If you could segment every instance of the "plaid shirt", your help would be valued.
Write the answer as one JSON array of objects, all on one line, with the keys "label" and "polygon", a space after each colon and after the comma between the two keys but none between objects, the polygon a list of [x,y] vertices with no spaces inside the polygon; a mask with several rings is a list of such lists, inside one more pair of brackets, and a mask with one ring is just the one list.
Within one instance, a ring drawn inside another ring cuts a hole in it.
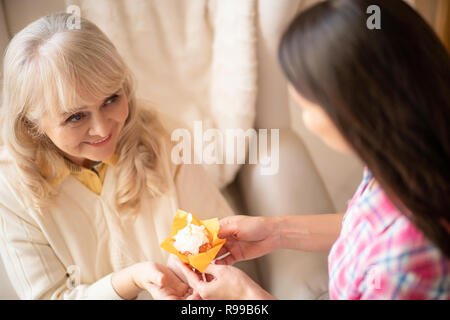
[{"label": "plaid shirt", "polygon": [[370,191],[367,187],[372,182],[373,178],[369,170],[365,167],[363,179],[354,196],[349,202],[347,211],[343,218],[341,234],[333,246],[328,257],[329,275],[329,294],[332,299],[450,299],[450,260],[434,245],[410,222],[408,218],[395,208],[379,185]]}]

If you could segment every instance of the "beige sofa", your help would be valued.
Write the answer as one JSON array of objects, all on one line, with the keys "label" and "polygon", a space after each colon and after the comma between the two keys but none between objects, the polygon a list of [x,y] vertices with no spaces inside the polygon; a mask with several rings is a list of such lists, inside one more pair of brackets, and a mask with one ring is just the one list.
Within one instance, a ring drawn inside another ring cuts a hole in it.
[{"label": "beige sofa", "polygon": [[[345,210],[347,201],[352,195],[362,176],[362,165],[355,157],[336,153],[324,145],[321,140],[309,133],[302,124],[300,110],[288,96],[285,81],[278,66],[276,51],[280,34],[295,13],[316,1],[286,0],[258,0],[258,19],[257,30],[258,88],[254,128],[280,128],[280,169],[277,175],[269,176],[260,176],[258,165],[242,165],[234,181],[221,190],[237,213],[270,216],[288,214],[302,214],[340,212]],[[246,269],[257,281],[278,298],[287,299],[320,299],[327,298],[327,272],[326,253],[295,252],[287,250],[280,250],[256,261],[256,268]],[[65,10],[67,4],[63,1],[51,0],[0,0],[0,50],[4,50],[10,38],[28,23],[50,12]],[[0,299],[12,299],[16,297],[0,261]]]}]

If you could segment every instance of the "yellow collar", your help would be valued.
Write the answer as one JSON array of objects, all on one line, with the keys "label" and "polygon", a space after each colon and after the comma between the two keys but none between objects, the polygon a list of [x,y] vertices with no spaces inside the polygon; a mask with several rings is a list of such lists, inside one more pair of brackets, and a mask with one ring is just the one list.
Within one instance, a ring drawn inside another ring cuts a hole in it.
[{"label": "yellow collar", "polygon": [[[65,163],[66,169],[69,169],[69,174],[72,173],[78,173],[82,171],[84,169],[89,170],[85,168],[74,163],[68,159],[67,158],[63,158]],[[117,154],[113,154],[113,156],[112,156],[106,160],[105,160],[101,163],[104,163],[108,165],[114,166],[116,165],[118,160],[118,156]]]},{"label": "yellow collar", "polygon": [[72,175],[85,185],[92,191],[98,194],[100,194],[106,170],[106,165],[116,166],[119,156],[115,154],[109,158],[98,165],[98,175],[91,170],[85,168],[74,163],[66,158],[64,158],[64,165],[58,167],[56,176],[52,178],[47,178],[51,169],[50,164],[46,161],[42,162],[40,170],[42,175],[46,178],[48,183],[53,187],[58,186],[68,175]]}]

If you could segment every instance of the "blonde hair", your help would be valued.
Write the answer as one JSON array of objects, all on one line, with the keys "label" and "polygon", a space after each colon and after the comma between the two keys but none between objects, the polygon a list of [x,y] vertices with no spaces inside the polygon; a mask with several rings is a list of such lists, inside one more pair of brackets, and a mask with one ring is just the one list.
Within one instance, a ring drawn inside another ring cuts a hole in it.
[{"label": "blonde hair", "polygon": [[[69,111],[74,107],[104,99],[122,87],[128,99],[129,115],[121,132],[116,149],[119,159],[117,163],[116,178],[115,204],[119,211],[130,210],[135,213],[139,210],[142,193],[146,190],[153,197],[163,194],[166,190],[169,177],[167,162],[162,159],[167,150],[168,135],[152,112],[137,106],[131,74],[114,46],[104,33],[94,24],[81,17],[80,29],[69,29],[67,22],[70,15],[61,12],[43,17],[27,26],[11,40],[4,58],[4,75],[1,123],[1,142],[12,155],[19,175],[18,186],[28,205],[39,210],[49,204],[55,191],[47,181],[57,176],[56,168],[64,164],[63,157],[57,148],[41,130],[39,120],[45,113],[52,115],[56,112]],[[47,177],[42,176],[40,169],[45,160],[51,169]]]}]

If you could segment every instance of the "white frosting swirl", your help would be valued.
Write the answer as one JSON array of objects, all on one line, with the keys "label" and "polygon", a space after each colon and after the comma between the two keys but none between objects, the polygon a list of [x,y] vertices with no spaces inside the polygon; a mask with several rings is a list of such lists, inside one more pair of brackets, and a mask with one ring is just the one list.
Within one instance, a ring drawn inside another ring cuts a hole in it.
[{"label": "white frosting swirl", "polygon": [[180,252],[189,252],[192,254],[198,254],[201,246],[209,241],[209,240],[204,231],[205,227],[192,224],[192,214],[189,213],[187,219],[188,223],[187,226],[180,230],[178,232],[174,237],[173,235],[174,243],[174,247]]}]

